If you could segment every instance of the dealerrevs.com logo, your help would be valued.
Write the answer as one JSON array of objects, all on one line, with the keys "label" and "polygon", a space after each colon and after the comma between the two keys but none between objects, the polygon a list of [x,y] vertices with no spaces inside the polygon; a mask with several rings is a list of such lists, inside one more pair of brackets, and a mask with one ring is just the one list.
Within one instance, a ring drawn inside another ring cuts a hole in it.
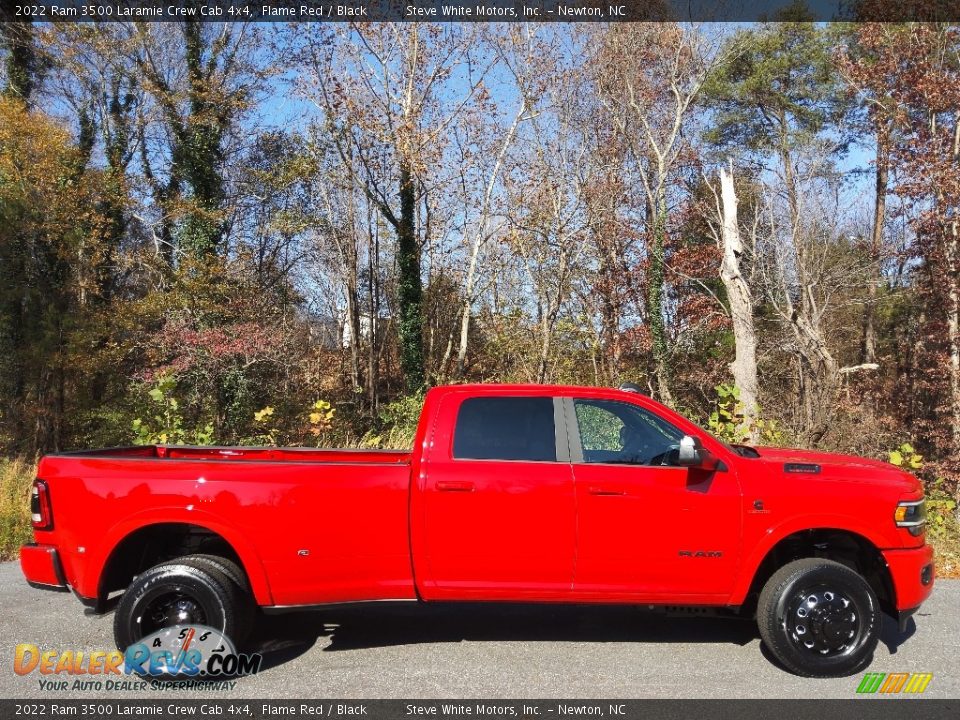
[{"label": "dealerrevs.com logo", "polygon": [[234,688],[236,682],[230,678],[258,673],[263,659],[260,654],[238,653],[229,638],[214,628],[193,624],[171,626],[151,634],[130,646],[122,654],[119,650],[109,651],[41,650],[37,645],[26,643],[17,645],[14,656],[14,672],[22,676],[39,673],[40,689],[50,691],[105,690],[127,690],[164,689],[175,686],[183,688],[185,681],[191,686],[218,690]]},{"label": "dealerrevs.com logo", "polygon": [[924,692],[933,678],[933,673],[902,673],[867,673],[862,679],[856,690],[857,694],[920,694]]}]

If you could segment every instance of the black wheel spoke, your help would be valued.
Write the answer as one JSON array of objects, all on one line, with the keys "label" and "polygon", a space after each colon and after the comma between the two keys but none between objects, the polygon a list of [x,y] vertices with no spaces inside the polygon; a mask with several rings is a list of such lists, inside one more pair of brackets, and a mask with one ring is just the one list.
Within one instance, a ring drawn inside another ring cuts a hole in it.
[{"label": "black wheel spoke", "polygon": [[805,588],[793,594],[785,606],[784,624],[787,635],[795,646],[803,651],[824,657],[847,654],[856,648],[863,635],[862,624],[854,601],[840,589],[825,584]]},{"label": "black wheel spoke", "polygon": [[141,620],[141,632],[146,635],[161,629],[177,625],[198,624],[206,624],[206,614],[197,599],[181,589],[163,593],[152,599],[145,608]]}]

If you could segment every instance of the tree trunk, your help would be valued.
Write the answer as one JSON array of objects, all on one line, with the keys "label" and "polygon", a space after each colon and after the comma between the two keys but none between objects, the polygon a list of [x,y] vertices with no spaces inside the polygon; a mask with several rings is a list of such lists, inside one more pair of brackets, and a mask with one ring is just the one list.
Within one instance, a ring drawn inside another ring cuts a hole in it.
[{"label": "tree trunk", "polygon": [[730,367],[736,387],[740,389],[740,400],[743,406],[743,426],[749,430],[753,441],[757,439],[753,430],[758,408],[758,392],[756,354],[756,337],[752,313],[753,303],[751,291],[741,272],[740,261],[743,251],[738,222],[738,201],[736,196],[731,164],[730,172],[721,167],[720,174],[722,209],[722,230],[721,234],[723,255],[720,272],[728,298],[735,342],[735,357]]},{"label": "tree trunk", "polygon": [[673,400],[670,385],[671,377],[666,330],[663,314],[663,297],[665,286],[665,243],[667,210],[666,199],[661,192],[657,197],[652,208],[652,228],[648,275],[647,317],[650,328],[657,387],[660,402],[672,406]]},{"label": "tree trunk", "polygon": [[231,108],[216,107],[216,98],[211,95],[211,88],[215,81],[211,69],[204,64],[204,44],[201,24],[195,20],[189,20],[183,24],[183,33],[190,105],[189,117],[184,122],[177,118],[170,118],[177,129],[175,155],[179,160],[191,190],[193,204],[181,229],[181,245],[187,247],[195,258],[204,259],[216,256],[224,233],[224,225],[220,217],[224,196],[223,180],[220,170],[223,134],[228,124]]},{"label": "tree trunk", "polygon": [[616,284],[619,279],[616,259],[612,256],[611,240],[598,236],[597,244],[599,255],[598,275],[599,281],[601,327],[600,332],[601,367],[608,382],[617,387],[620,383],[620,368],[622,351],[619,332],[620,304],[616,294]]},{"label": "tree trunk", "polygon": [[546,382],[552,338],[552,323],[550,320],[551,312],[545,312],[541,324],[541,344],[538,363],[538,367],[536,375],[536,383],[541,384]]},{"label": "tree trunk", "polygon": [[[350,328],[350,368],[352,391],[361,393],[363,385],[363,375],[361,369],[361,320],[359,302],[358,240],[356,236],[357,219],[355,198],[351,192],[348,199],[349,230],[337,241],[341,257],[341,262],[345,269],[347,308],[347,318]],[[374,317],[370,315],[371,325],[374,321]],[[362,393],[358,397],[363,398]]]},{"label": "tree trunk", "polygon": [[350,369],[352,390],[356,392],[362,388],[362,380],[360,362],[361,324],[358,299],[357,260],[354,254],[348,261],[346,284],[347,306],[347,320],[350,330],[350,341],[349,345],[350,357]]},{"label": "tree trunk", "polygon": [[875,320],[878,285],[881,281],[880,267],[885,219],[886,198],[889,176],[890,135],[891,129],[889,120],[878,118],[877,137],[874,215],[870,249],[873,266],[873,275],[870,279],[867,289],[867,300],[864,310],[861,356],[861,363],[874,363],[876,356],[876,335]]},{"label": "tree trunk", "polygon": [[951,434],[955,453],[960,449],[960,291],[958,291],[958,236],[957,223],[953,221],[947,243],[948,309],[949,366],[950,380]]},{"label": "tree trunk", "polygon": [[422,389],[425,380],[422,329],[423,324],[422,309],[422,285],[419,250],[416,236],[415,215],[415,186],[412,172],[408,162],[402,161],[400,168],[400,215],[396,229],[398,245],[397,250],[400,354],[401,367],[407,391],[416,392]]},{"label": "tree trunk", "polygon": [[368,345],[367,372],[367,378],[369,397],[369,409],[372,416],[376,416],[378,411],[380,351],[382,343],[378,326],[380,316],[378,279],[379,275],[379,244],[378,227],[375,222],[370,222],[371,229],[368,235],[368,268],[367,305],[373,322]]},{"label": "tree trunk", "polygon": [[0,22],[0,35],[8,49],[6,64],[7,83],[3,93],[8,97],[18,99],[29,106],[33,91],[37,83],[37,76],[40,66],[33,40],[33,30],[32,19],[13,21],[8,20],[12,9],[4,12],[3,22]]},{"label": "tree trunk", "polygon": [[790,147],[788,143],[789,131],[785,118],[781,112],[781,135],[780,158],[782,162],[791,222],[791,236],[796,267],[796,301],[789,299],[793,291],[787,278],[782,279],[784,295],[787,299],[788,311],[787,318],[797,344],[798,352],[811,373],[806,382],[801,384],[802,391],[799,400],[805,419],[807,442],[814,445],[827,433],[833,409],[838,379],[839,366],[829,349],[821,327],[813,291],[816,281],[810,278],[807,250],[802,234],[800,200]]},{"label": "tree trunk", "polygon": [[[950,394],[952,442],[954,453],[960,452],[960,230],[957,219],[949,221],[946,258],[947,262],[948,304],[948,327],[950,367]],[[960,158],[960,114],[954,116],[954,133],[952,159],[955,166]]]},{"label": "tree trunk", "polygon": [[482,237],[485,232],[485,220],[481,225],[473,245],[464,291],[464,296],[459,333],[459,341],[456,366],[454,376],[457,380],[463,377],[465,368],[474,289],[476,268],[479,254],[482,244]]}]

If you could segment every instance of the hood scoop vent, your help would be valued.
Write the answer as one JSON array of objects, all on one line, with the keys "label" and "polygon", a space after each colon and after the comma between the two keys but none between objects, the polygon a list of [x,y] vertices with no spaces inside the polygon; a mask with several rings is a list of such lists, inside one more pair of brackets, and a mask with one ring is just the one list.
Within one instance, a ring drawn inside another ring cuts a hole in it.
[{"label": "hood scoop vent", "polygon": [[784,472],[788,473],[809,474],[818,474],[822,471],[820,465],[811,463],[784,463]]}]

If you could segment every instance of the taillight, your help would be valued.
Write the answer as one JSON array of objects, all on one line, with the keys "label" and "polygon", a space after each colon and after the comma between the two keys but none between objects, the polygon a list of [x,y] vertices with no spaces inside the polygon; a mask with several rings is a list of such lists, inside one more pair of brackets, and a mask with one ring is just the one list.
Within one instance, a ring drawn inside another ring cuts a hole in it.
[{"label": "taillight", "polygon": [[33,484],[31,498],[31,507],[32,525],[35,530],[50,530],[53,526],[53,519],[48,486],[44,480],[36,479]]}]

